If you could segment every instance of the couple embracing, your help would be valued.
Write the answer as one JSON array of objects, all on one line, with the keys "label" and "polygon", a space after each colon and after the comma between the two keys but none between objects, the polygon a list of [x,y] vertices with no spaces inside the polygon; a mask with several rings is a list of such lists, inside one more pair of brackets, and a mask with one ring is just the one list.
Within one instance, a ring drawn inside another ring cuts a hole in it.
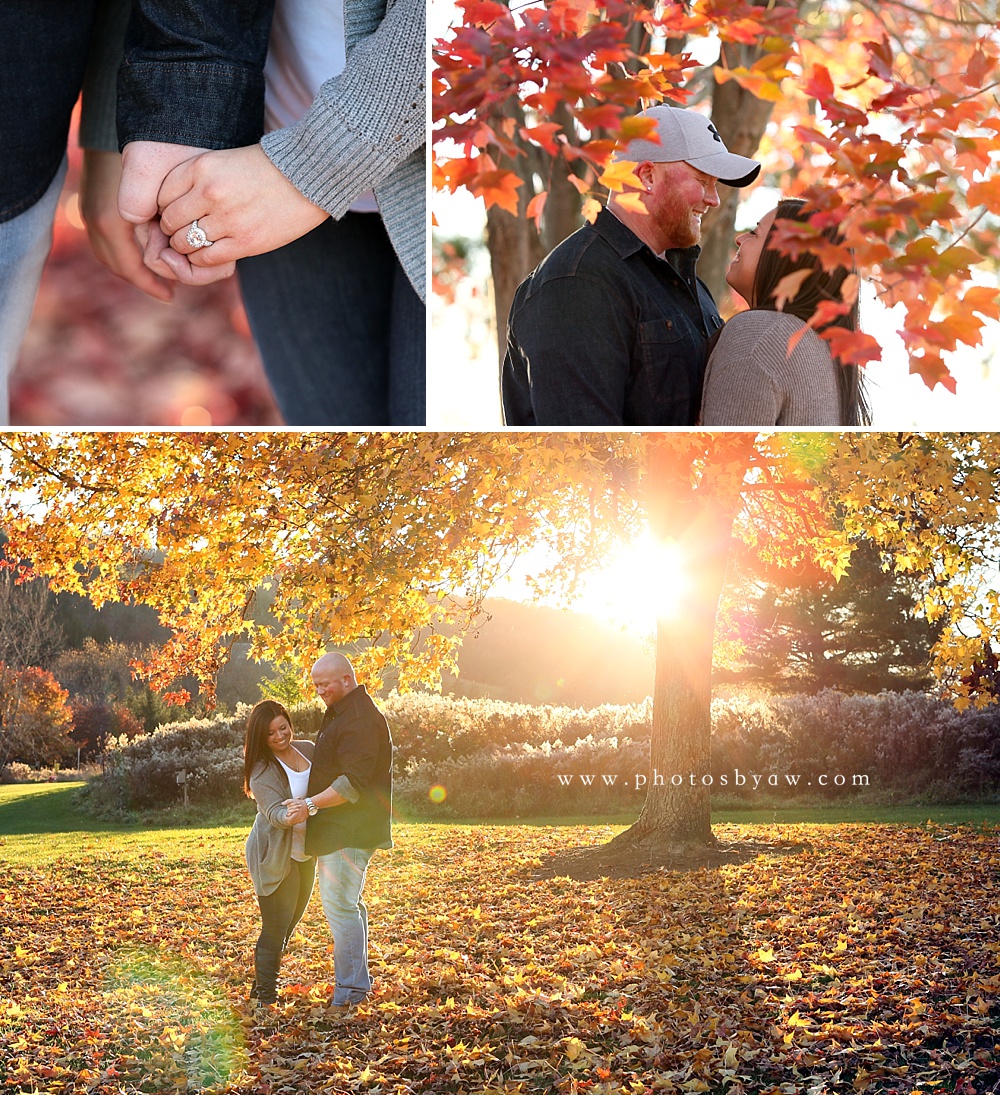
[{"label": "couple embracing", "polygon": [[250,1001],[259,1013],[268,1013],[278,1001],[278,972],[287,943],[307,906],[317,874],[322,906],[334,940],[335,989],[329,1004],[332,1015],[347,1015],[373,988],[368,966],[368,919],[361,895],[369,861],[377,848],[391,848],[392,743],[386,719],[357,680],[349,659],[333,651],[322,656],[311,669],[314,689],[327,706],[315,743],[294,739],[291,717],[283,704],[269,699],[256,705],[248,718],[244,746],[244,789],[257,803],[257,815],[246,845],[246,857],[261,915],[261,930],[254,951],[255,977]]},{"label": "couple embracing", "polygon": [[[641,115],[655,123],[650,137],[631,139],[616,150],[616,159],[634,164],[643,212],[612,195],[598,217],[557,246],[517,290],[511,307],[501,381],[505,422],[511,426],[852,426],[871,422],[858,366],[836,361],[827,342],[807,324],[824,300],[841,301],[840,288],[852,271],[841,266],[829,272],[808,252],[791,259],[774,242],[775,223],[807,220],[810,212],[800,200],[782,200],[752,231],[741,234],[725,280],[750,306],[723,325],[711,293],[696,274],[702,216],[720,203],[717,185],[747,187],[761,171],[758,162],[729,152],[709,119],[695,110],[657,106]],[[807,269],[795,297],[779,304],[775,294],[783,277]],[[857,306],[833,323],[856,330]],[[828,241],[841,242],[834,227],[823,233]]]}]

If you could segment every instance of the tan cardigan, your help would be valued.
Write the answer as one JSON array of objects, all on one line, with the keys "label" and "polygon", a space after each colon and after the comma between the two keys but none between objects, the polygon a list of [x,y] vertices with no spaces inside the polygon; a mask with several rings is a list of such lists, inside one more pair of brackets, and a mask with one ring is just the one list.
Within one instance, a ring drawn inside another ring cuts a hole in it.
[{"label": "tan cardigan", "polygon": [[[792,314],[754,309],[734,315],[723,329],[707,366],[700,420],[701,426],[766,427],[774,425],[839,427],[842,423],[837,373],[840,366],[832,359],[828,343]],[[792,352],[787,351],[790,338],[803,332]]]},{"label": "tan cardigan", "polygon": [[[257,805],[257,815],[246,843],[246,860],[256,895],[265,896],[273,892],[288,874],[291,864],[292,827],[287,820],[287,809],[281,802],[291,797],[287,776],[279,764],[260,761],[251,774],[250,787]],[[293,741],[292,745],[311,762],[315,745],[308,741]]]}]

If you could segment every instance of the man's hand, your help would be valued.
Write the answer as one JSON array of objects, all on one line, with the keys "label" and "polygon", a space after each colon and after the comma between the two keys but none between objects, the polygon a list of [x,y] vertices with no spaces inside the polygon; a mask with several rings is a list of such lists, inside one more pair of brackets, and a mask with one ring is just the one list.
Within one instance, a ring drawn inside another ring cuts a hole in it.
[{"label": "man's hand", "polygon": [[135,238],[132,225],[120,217],[117,205],[117,197],[122,171],[122,157],[116,152],[89,149],[85,150],[80,187],[80,210],[95,256],[114,273],[151,297],[166,302],[172,300],[173,288],[171,283],[156,275],[144,265],[142,249]]},{"label": "man's hand", "polygon": [[[259,144],[242,148],[204,152],[183,162],[166,176],[159,194],[162,231],[170,236],[170,244],[178,259],[167,254],[162,257],[179,276],[180,262],[202,269],[218,268],[239,258],[274,250],[308,233],[329,217],[327,213],[303,196],[270,161]],[[186,235],[195,218],[213,246],[196,248],[187,242]]]},{"label": "man's hand", "polygon": [[136,226],[136,237],[144,251],[145,266],[163,279],[180,280],[193,285],[203,285],[231,276],[235,271],[235,263],[221,264],[214,269],[192,270],[186,260],[183,269],[187,276],[182,276],[162,259],[163,251],[169,251],[169,245],[159,226],[158,193],[166,175],[179,164],[204,152],[202,148],[160,142],[136,141],[126,145],[122,157],[122,171],[118,194],[118,210],[122,218]]}]

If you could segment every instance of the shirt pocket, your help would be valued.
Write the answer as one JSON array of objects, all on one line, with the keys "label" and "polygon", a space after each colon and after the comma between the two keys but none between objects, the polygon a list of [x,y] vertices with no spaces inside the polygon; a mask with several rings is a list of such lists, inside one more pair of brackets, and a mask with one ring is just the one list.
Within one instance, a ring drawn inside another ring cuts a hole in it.
[{"label": "shirt pocket", "polygon": [[641,322],[638,326],[638,359],[640,363],[642,388],[650,402],[659,407],[667,407],[682,403],[689,404],[697,396],[699,365],[699,352],[696,346],[697,337],[684,317],[663,316],[657,319]]}]

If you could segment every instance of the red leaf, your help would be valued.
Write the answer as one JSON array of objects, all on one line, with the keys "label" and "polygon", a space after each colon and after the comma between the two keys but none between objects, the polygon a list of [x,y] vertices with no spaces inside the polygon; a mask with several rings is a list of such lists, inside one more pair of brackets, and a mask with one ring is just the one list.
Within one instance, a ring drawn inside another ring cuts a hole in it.
[{"label": "red leaf", "polygon": [[863,43],[870,54],[869,70],[872,75],[887,82],[892,82],[893,58],[892,49],[887,37],[878,42],[871,41]]},{"label": "red leaf", "polygon": [[598,128],[618,129],[623,111],[622,107],[610,103],[606,103],[595,107],[586,108],[576,111],[576,116],[583,125],[591,131]]},{"label": "red leaf", "polygon": [[487,27],[505,16],[509,17],[509,9],[504,5],[493,0],[457,0],[457,6],[463,10],[465,14],[464,22],[468,25],[477,25]]},{"label": "red leaf", "polygon": [[473,194],[484,199],[487,209],[494,205],[498,205],[516,217],[518,213],[518,199],[517,188],[524,184],[512,171],[494,170],[481,173],[467,184]]},{"label": "red leaf", "polygon": [[981,46],[977,46],[970,61],[963,79],[967,86],[975,88],[982,88],[988,74],[996,64],[995,59],[987,56]]},{"label": "red leaf", "polygon": [[536,230],[540,231],[540,221],[548,194],[548,191],[543,191],[532,198],[527,207],[526,213],[527,219],[534,219]]}]

